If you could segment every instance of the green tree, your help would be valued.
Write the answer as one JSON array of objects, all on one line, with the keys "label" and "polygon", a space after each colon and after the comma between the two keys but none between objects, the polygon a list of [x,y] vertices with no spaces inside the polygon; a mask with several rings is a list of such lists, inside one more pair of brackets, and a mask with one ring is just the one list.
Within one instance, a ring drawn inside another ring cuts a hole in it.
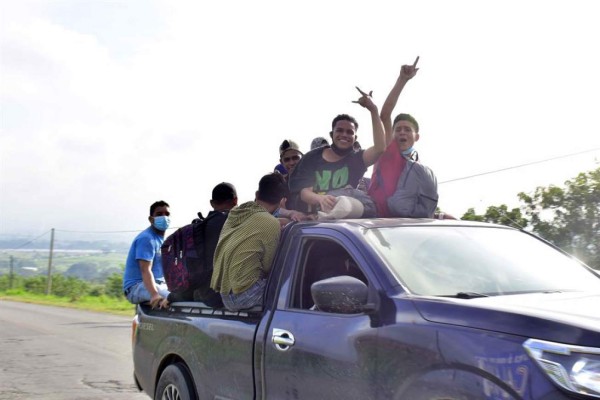
[{"label": "green tree", "polygon": [[123,291],[123,284],[122,273],[117,273],[115,272],[107,278],[105,285],[105,294],[114,297],[119,298],[124,296]]},{"label": "green tree", "polygon": [[573,179],[566,181],[564,187],[553,186],[536,188],[533,194],[519,193],[518,197],[522,204],[520,208],[509,210],[506,205],[488,207],[484,215],[478,215],[473,208],[469,208],[462,218],[466,220],[492,222],[510,226],[525,227],[568,252],[574,255],[594,268],[600,269],[600,168],[586,173],[581,173]]},{"label": "green tree", "polygon": [[26,291],[33,293],[40,294],[45,294],[47,285],[46,283],[47,281],[46,276],[40,275],[36,275],[38,276],[34,276],[26,278],[23,285]]},{"label": "green tree", "polygon": [[61,297],[68,297],[73,302],[78,300],[89,293],[90,289],[89,283],[81,279],[72,276],[68,277],[60,274],[52,274],[52,294]]},{"label": "green tree", "polygon": [[477,215],[474,208],[469,208],[465,214],[463,215],[461,219],[464,220],[472,221],[485,222],[485,217],[482,215]]},{"label": "green tree", "polygon": [[12,280],[10,274],[5,274],[0,276],[0,291],[5,291],[11,289],[19,289],[23,288],[24,282],[24,278],[21,276],[13,273]]},{"label": "green tree", "polygon": [[533,231],[570,253],[581,259],[594,268],[600,269],[600,168],[586,173],[581,173],[573,179],[566,181],[564,188],[553,186],[537,188],[532,195],[519,193],[519,198],[524,204],[525,213],[528,217]]},{"label": "green tree", "polygon": [[520,208],[514,208],[508,211],[508,207],[504,204],[498,206],[492,206],[488,207],[484,215],[476,215],[474,208],[469,208],[462,218],[464,220],[487,222],[522,228],[526,228],[528,221],[522,214]]}]

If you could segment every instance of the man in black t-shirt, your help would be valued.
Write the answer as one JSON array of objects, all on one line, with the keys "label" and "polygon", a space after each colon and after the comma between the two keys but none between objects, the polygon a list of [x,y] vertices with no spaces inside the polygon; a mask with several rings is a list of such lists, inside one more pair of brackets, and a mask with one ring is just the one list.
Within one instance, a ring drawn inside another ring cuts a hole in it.
[{"label": "man in black t-shirt", "polygon": [[[161,307],[167,307],[169,303],[183,301],[200,301],[213,308],[221,308],[223,305],[220,294],[210,288],[213,268],[213,258],[222,228],[227,218],[229,211],[237,205],[238,201],[236,188],[231,183],[221,182],[213,188],[210,204],[213,209],[209,213],[204,221],[204,234],[198,232],[199,236],[194,238],[195,243],[200,237],[203,241],[202,245],[204,249],[204,268],[205,272],[197,279],[201,282],[198,285],[180,293],[170,293],[167,299],[163,300]],[[201,223],[202,218],[192,220],[192,224]],[[197,215],[201,218],[201,212]]]},{"label": "man in black t-shirt", "polygon": [[294,209],[305,212],[314,213],[318,210],[329,212],[335,205],[335,197],[327,194],[329,191],[349,186],[356,188],[360,178],[362,178],[368,167],[374,164],[385,149],[385,137],[383,125],[379,116],[378,109],[372,100],[371,93],[367,94],[357,88],[362,96],[356,102],[370,111],[373,129],[373,146],[365,150],[355,151],[354,146],[358,124],[354,118],[346,114],[341,114],[335,117],[332,122],[332,130],[330,134],[333,144],[312,150],[302,158],[289,178],[290,195],[294,203]]}]

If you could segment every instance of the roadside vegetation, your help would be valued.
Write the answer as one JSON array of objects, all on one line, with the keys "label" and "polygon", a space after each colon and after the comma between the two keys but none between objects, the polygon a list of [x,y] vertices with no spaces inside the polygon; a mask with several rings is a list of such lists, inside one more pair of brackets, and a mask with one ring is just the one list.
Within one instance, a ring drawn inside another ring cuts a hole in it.
[{"label": "roadside vegetation", "polygon": [[57,273],[52,275],[50,290],[50,295],[46,294],[48,289],[48,280],[46,275],[38,275],[26,277],[14,274],[0,275],[0,299],[51,305],[133,316],[135,312],[134,306],[127,301],[123,295],[122,288],[122,273],[114,273],[106,278],[104,283],[91,282],[80,278]]}]

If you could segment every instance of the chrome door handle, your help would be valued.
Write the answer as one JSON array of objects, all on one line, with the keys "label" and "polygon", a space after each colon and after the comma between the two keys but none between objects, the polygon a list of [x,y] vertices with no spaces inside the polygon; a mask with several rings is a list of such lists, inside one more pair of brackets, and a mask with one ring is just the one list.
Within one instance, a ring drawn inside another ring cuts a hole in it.
[{"label": "chrome door handle", "polygon": [[287,351],[290,347],[294,345],[295,341],[294,337],[292,333],[288,331],[276,328],[273,329],[272,341],[277,349],[281,351]]}]

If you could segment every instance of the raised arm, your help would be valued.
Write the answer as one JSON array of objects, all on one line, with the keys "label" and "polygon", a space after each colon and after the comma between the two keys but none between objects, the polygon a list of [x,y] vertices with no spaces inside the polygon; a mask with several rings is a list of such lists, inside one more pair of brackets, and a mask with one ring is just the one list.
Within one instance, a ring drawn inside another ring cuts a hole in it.
[{"label": "raised arm", "polygon": [[361,93],[361,97],[356,101],[352,102],[357,103],[369,110],[371,114],[373,134],[373,146],[366,149],[363,154],[363,161],[367,167],[373,165],[384,151],[386,146],[384,128],[378,112],[378,108],[372,100],[372,91],[368,94],[362,91],[359,87],[355,88]]},{"label": "raised arm", "polygon": [[417,57],[412,65],[403,65],[401,68],[400,74],[395,84],[385,100],[381,110],[380,117],[384,127],[385,133],[385,141],[386,147],[393,139],[392,114],[400,95],[406,83],[415,76],[418,70],[417,65],[419,58],[417,55]]}]

